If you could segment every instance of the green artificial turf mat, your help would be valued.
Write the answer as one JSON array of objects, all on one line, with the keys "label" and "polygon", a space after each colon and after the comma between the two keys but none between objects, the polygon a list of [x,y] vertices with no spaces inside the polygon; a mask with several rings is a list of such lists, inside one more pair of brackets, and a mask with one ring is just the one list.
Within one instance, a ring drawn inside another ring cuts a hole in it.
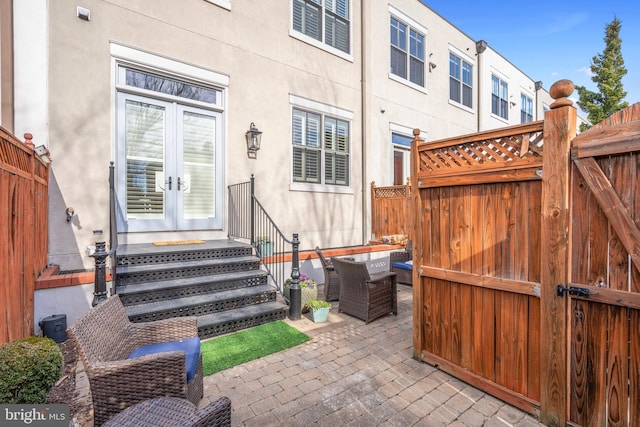
[{"label": "green artificial turf mat", "polygon": [[203,371],[205,376],[210,375],[217,372],[303,343],[312,338],[282,321],[276,321],[205,341],[200,344],[203,357]]}]

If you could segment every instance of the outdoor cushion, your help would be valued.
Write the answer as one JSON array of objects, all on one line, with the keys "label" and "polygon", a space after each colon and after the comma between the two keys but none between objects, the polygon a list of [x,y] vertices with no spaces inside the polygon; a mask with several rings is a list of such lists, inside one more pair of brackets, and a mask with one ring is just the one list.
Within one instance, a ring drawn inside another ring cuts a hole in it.
[{"label": "outdoor cushion", "polygon": [[406,262],[395,262],[391,265],[394,267],[406,270],[412,270],[412,261],[408,261]]},{"label": "outdoor cushion", "polygon": [[199,337],[192,337],[186,339],[146,345],[137,348],[128,355],[128,359],[156,353],[178,351],[186,352],[187,383],[191,381],[195,375],[200,353],[200,341]]}]

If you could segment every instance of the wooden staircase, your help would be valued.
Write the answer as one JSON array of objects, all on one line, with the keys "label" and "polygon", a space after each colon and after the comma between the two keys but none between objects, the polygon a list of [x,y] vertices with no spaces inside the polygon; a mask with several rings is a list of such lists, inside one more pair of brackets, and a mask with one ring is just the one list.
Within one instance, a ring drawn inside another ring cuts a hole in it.
[{"label": "wooden staircase", "polygon": [[160,246],[149,244],[122,245],[118,247],[116,263],[116,292],[120,297],[132,322],[143,322],[181,316],[197,316],[199,334],[202,339],[232,332],[287,317],[288,307],[273,286],[269,285],[266,272],[260,268],[259,258],[254,255],[252,246],[232,240],[216,240],[193,244]]}]

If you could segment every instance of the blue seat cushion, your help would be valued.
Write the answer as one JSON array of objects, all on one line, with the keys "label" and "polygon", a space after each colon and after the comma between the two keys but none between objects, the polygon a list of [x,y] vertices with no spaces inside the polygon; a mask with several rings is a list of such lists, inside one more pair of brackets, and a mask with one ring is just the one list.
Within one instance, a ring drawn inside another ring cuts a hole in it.
[{"label": "blue seat cushion", "polygon": [[392,265],[394,267],[402,269],[411,271],[412,269],[412,261],[407,261],[409,262],[393,262]]},{"label": "blue seat cushion", "polygon": [[166,342],[147,345],[142,346],[137,348],[128,355],[128,359],[156,353],[178,351],[186,352],[186,362],[187,382],[190,382],[194,378],[198,364],[200,352],[200,341],[199,337],[192,337],[183,340]]}]

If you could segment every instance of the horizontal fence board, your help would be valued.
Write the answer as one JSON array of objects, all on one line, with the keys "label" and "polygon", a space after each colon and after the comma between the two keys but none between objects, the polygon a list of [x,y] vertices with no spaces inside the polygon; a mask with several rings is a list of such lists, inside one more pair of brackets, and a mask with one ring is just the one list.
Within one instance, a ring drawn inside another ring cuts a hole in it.
[{"label": "horizontal fence board", "polygon": [[478,287],[539,297],[539,283],[497,277],[464,272],[427,266],[419,266],[420,277],[425,277],[432,278],[471,285]]}]

